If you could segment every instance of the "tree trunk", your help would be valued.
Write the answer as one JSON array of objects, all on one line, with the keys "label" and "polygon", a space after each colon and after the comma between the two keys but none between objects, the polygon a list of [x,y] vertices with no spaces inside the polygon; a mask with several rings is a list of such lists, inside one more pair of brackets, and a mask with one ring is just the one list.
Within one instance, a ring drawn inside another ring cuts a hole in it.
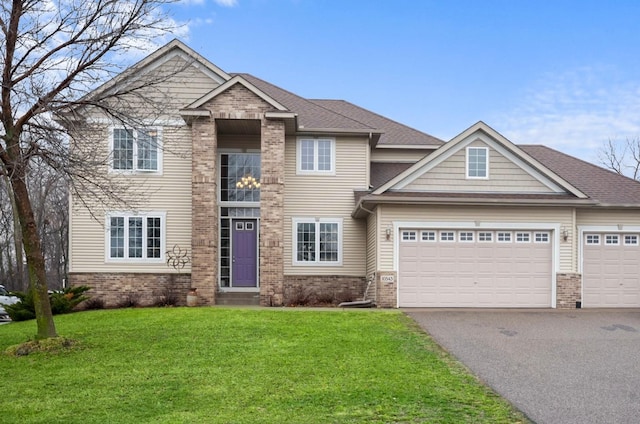
[{"label": "tree trunk", "polygon": [[16,206],[15,198],[10,179],[5,176],[7,188],[7,192],[10,200],[13,220],[13,236],[15,252],[15,273],[13,277],[15,280],[14,288],[17,290],[24,291],[27,289],[24,279],[23,252],[22,232]]},{"label": "tree trunk", "polygon": [[24,176],[17,172],[11,176],[11,183],[16,205],[16,211],[20,221],[23,239],[23,244],[27,262],[29,288],[33,293],[37,327],[36,339],[43,339],[57,336],[48,295],[44,258],[32,206],[28,194],[28,190]]}]

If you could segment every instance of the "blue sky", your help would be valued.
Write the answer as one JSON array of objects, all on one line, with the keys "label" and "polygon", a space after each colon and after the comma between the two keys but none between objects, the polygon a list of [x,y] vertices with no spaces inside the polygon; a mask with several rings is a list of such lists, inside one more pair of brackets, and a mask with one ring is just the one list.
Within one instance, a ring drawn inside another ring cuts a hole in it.
[{"label": "blue sky", "polygon": [[597,152],[606,140],[640,137],[640,1],[486,0],[482,1],[428,0],[361,1],[357,0],[184,0],[171,6],[170,12],[177,21],[185,23],[183,41],[227,72],[248,72],[304,97],[344,99],[448,141],[480,119],[517,144],[543,144],[597,163]]}]

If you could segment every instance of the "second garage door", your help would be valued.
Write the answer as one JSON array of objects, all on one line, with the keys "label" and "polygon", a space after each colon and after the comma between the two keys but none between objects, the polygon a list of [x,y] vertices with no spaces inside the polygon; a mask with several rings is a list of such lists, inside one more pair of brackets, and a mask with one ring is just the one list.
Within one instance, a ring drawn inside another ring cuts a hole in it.
[{"label": "second garage door", "polygon": [[640,234],[635,233],[625,234],[593,233],[584,233],[583,258],[583,307],[640,307]]},{"label": "second garage door", "polygon": [[399,307],[552,307],[552,287],[553,251],[550,231],[498,231],[401,229],[399,245]]}]

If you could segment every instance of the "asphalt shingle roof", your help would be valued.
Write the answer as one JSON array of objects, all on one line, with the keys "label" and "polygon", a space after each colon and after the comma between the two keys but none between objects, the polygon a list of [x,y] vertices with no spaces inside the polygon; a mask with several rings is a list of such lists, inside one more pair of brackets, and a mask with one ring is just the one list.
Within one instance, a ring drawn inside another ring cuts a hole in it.
[{"label": "asphalt shingle roof", "polygon": [[306,99],[247,73],[233,74],[241,76],[262,91],[298,115],[298,123],[301,129],[327,129],[360,130],[371,132],[382,132],[378,145],[429,146],[437,146],[444,144],[442,140],[392,120],[343,100]]},{"label": "asphalt shingle roof", "polygon": [[363,122],[375,128],[382,129],[384,133],[379,140],[378,145],[390,145],[419,146],[423,145],[432,146],[439,146],[445,143],[442,140],[397,122],[378,114],[343,100],[332,100],[314,99],[310,101],[328,108],[358,121]]},{"label": "asphalt shingle roof", "polygon": [[623,205],[640,205],[640,182],[574,157],[542,145],[518,145],[521,149],[555,173],[570,183],[591,198],[604,204]]}]

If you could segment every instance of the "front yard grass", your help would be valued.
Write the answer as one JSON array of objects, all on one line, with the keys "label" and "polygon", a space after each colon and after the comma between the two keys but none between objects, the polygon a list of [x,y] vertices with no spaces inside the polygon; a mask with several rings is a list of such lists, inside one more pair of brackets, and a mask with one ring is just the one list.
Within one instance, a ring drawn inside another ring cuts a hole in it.
[{"label": "front yard grass", "polygon": [[7,423],[423,423],[503,423],[526,422],[525,418],[501,398],[479,382],[424,334],[408,317],[397,311],[201,308],[150,308],[93,311],[55,316],[58,333],[77,342],[65,353],[39,353],[15,357],[4,353],[7,348],[26,341],[36,330],[33,321],[0,325],[0,422]]}]

